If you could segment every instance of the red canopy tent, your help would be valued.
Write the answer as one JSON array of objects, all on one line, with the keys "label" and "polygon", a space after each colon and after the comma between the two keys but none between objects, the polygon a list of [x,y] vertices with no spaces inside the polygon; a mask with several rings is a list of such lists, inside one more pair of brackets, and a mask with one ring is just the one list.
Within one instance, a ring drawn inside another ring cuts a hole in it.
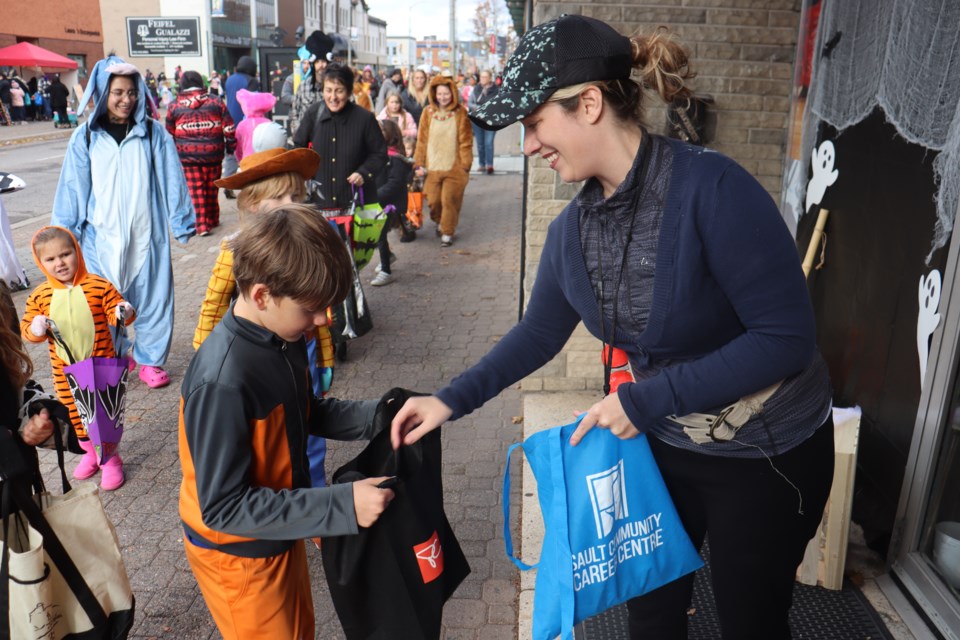
[{"label": "red canopy tent", "polygon": [[78,65],[76,61],[27,42],[20,43],[2,48],[0,48],[0,66],[37,67],[60,69],[77,69]]}]

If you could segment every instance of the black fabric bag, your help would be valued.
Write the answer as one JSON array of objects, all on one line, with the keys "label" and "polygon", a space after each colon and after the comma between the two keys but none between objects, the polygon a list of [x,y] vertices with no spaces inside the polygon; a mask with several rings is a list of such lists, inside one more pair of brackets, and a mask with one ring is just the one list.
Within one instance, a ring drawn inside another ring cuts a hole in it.
[{"label": "black fabric bag", "polygon": [[360,455],[334,472],[333,483],[350,482],[368,477],[395,476],[389,483],[397,495],[375,524],[356,535],[324,538],[321,547],[326,578],[339,619],[349,640],[426,640],[440,637],[443,605],[469,573],[470,568],[444,513],[443,499],[440,431],[434,430],[416,443],[394,451],[390,441],[390,422],[408,397],[419,395],[402,389],[393,389],[382,398],[374,419],[379,431]]}]

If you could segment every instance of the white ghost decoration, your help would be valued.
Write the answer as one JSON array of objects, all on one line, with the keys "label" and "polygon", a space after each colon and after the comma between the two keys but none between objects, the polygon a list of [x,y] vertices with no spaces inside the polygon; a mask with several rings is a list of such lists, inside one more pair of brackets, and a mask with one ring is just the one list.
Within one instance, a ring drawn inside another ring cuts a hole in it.
[{"label": "white ghost decoration", "polygon": [[810,210],[811,205],[819,205],[822,200],[827,188],[835,183],[840,172],[834,169],[835,159],[835,148],[833,142],[826,139],[811,155],[812,175],[807,187],[804,214]]},{"label": "white ghost decoration", "polygon": [[941,275],[939,271],[934,270],[925,277],[920,278],[918,295],[919,301],[919,310],[917,326],[917,346],[919,359],[921,387],[923,387],[928,360],[929,344],[929,338],[940,322],[941,317],[937,310],[939,305],[941,293]]}]

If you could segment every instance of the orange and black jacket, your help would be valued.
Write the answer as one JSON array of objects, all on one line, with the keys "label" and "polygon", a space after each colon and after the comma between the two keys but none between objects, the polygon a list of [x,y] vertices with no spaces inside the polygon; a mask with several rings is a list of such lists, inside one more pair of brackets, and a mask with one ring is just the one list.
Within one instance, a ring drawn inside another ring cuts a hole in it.
[{"label": "orange and black jacket", "polygon": [[242,557],[270,557],[287,551],[297,539],[352,534],[358,532],[351,483],[311,489],[306,448],[308,433],[336,440],[370,439],[377,401],[344,401],[316,398],[311,394],[305,341],[287,343],[270,331],[234,315],[230,309],[199,348],[186,373],[181,390],[179,433],[179,454],[183,476],[179,501],[180,515],[190,543]]}]

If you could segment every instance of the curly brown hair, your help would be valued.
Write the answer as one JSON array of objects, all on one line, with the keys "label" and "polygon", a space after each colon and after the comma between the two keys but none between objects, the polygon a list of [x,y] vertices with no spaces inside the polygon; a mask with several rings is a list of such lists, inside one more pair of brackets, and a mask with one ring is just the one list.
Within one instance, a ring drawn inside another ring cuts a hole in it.
[{"label": "curly brown hair", "polygon": [[22,388],[33,373],[33,365],[20,336],[18,314],[12,299],[11,293],[6,283],[0,281],[0,361],[8,379],[16,389]]}]

